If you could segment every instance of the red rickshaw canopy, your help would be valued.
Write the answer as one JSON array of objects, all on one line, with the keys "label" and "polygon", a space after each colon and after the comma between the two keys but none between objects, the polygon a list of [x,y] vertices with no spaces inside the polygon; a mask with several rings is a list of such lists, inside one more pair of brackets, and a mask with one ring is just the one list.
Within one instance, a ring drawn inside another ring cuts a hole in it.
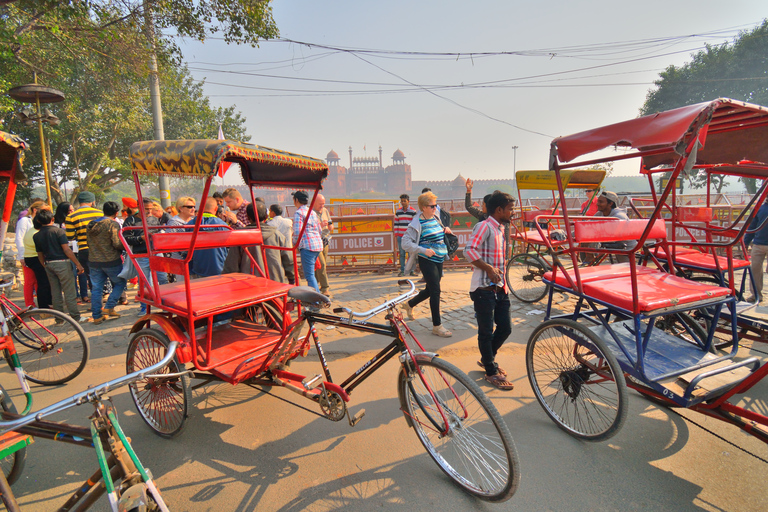
[{"label": "red rickshaw canopy", "polygon": [[19,136],[5,132],[0,131],[0,180],[5,181],[13,177],[14,181],[18,182],[25,181],[26,177],[22,171],[23,153],[27,148],[25,141]]}]

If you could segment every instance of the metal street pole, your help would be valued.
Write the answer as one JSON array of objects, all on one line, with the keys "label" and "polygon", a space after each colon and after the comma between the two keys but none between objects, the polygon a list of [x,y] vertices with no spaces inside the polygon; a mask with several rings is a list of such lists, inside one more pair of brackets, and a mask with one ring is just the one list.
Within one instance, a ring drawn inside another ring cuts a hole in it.
[{"label": "metal street pole", "polygon": [[[155,37],[154,27],[151,16],[151,8],[149,0],[144,0],[145,28],[148,41],[150,48],[150,68],[148,77],[153,121],[154,137],[155,140],[165,140],[164,135],[164,130],[157,60],[156,54]],[[171,205],[169,179],[164,175],[160,175],[159,180],[159,184],[161,203],[162,208],[164,209]]]},{"label": "metal street pole", "polygon": [[513,152],[513,174],[516,175],[516,152],[518,148],[518,146],[512,146]]}]

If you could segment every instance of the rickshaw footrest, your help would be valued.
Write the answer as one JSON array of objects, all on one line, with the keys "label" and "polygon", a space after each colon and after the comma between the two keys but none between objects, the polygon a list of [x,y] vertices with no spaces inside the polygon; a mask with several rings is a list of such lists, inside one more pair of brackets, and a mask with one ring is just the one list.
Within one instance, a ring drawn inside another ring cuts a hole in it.
[{"label": "rickshaw footrest", "polygon": [[323,382],[323,377],[320,375],[316,375],[311,377],[307,377],[302,380],[302,385],[306,390],[310,390],[319,387]]},{"label": "rickshaw footrest", "polygon": [[349,411],[348,409],[347,411],[347,415],[349,423],[350,426],[353,427],[364,417],[366,412],[365,409],[360,409],[354,416],[350,416]]}]

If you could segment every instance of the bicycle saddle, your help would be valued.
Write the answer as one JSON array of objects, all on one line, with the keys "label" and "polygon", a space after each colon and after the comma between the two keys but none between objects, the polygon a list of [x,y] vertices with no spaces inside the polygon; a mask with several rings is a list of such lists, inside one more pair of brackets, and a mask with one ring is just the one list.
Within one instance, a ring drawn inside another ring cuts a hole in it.
[{"label": "bicycle saddle", "polygon": [[314,288],[307,286],[297,286],[290,289],[286,295],[291,298],[307,303],[321,303],[330,304],[330,299],[326,296],[318,292]]}]

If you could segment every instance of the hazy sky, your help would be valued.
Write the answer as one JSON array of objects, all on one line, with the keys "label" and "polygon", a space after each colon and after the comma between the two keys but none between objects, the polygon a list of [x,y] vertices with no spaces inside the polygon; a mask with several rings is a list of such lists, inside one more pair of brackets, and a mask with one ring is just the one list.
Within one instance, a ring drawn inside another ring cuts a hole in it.
[{"label": "hazy sky", "polygon": [[[382,145],[385,166],[398,148],[403,151],[416,180],[451,180],[458,174],[475,179],[513,177],[513,146],[517,146],[516,169],[545,169],[551,138],[636,117],[652,82],[667,65],[681,65],[706,43],[717,44],[732,40],[740,30],[750,30],[768,15],[766,1],[647,1],[643,2],[478,0],[472,2],[448,0],[369,2],[302,0],[278,0],[272,3],[281,38],[297,42],[265,41],[257,48],[230,46],[213,37],[204,44],[183,44],[185,59],[195,77],[206,81],[205,91],[215,105],[234,105],[245,115],[252,143],[322,158],[333,148],[347,166],[349,145],[357,156],[375,156]],[[617,172],[633,174],[636,163]]]}]

